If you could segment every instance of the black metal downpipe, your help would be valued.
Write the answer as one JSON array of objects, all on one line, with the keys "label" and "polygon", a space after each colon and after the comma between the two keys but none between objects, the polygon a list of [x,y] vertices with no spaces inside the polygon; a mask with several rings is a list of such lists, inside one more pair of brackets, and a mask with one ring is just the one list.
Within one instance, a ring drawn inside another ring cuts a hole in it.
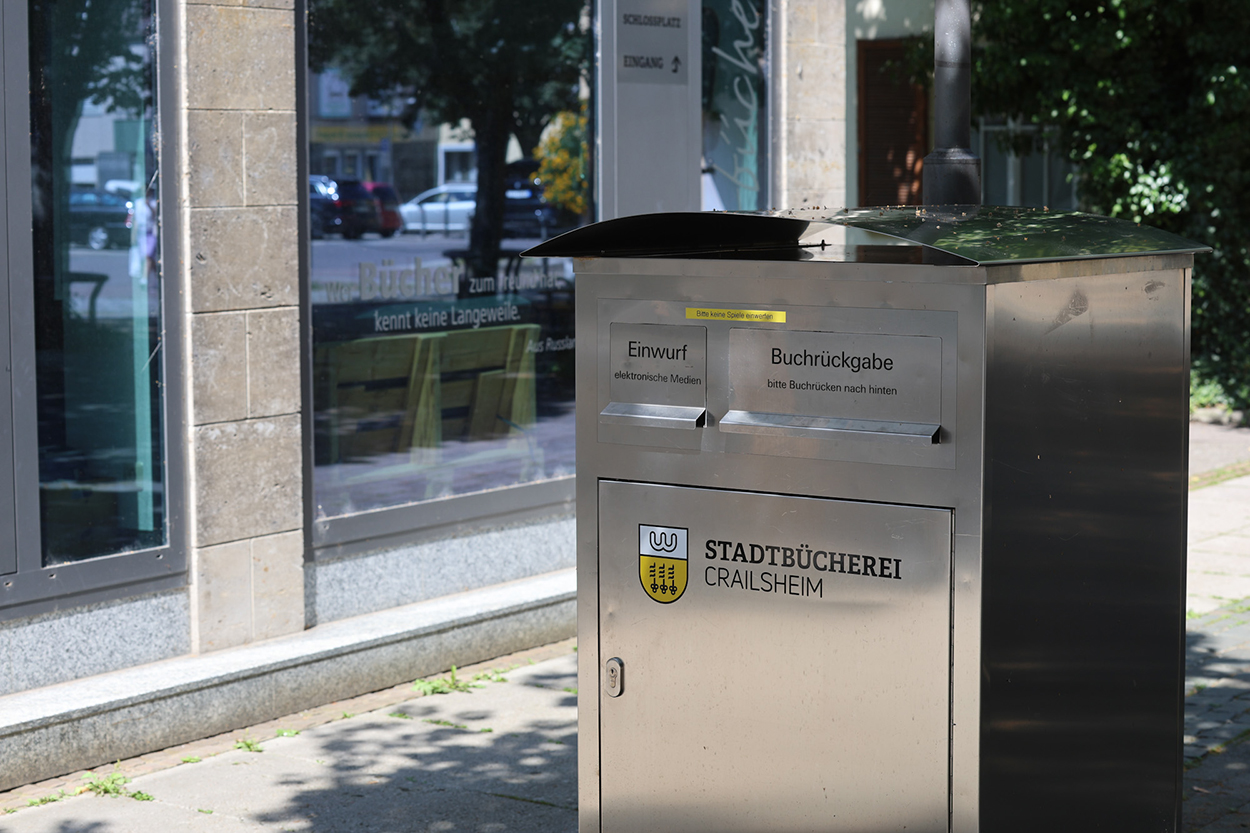
[{"label": "black metal downpipe", "polygon": [[923,161],[923,200],[928,205],[981,205],[981,159],[970,150],[971,104],[971,56],[969,0],[935,0],[934,54],[935,149]]}]

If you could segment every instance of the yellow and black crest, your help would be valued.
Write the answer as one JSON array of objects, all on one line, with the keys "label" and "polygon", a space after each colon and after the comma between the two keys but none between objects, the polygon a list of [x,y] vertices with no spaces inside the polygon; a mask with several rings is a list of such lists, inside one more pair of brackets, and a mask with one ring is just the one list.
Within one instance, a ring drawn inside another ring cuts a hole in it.
[{"label": "yellow and black crest", "polygon": [[681,528],[639,525],[639,576],[644,591],[654,600],[661,603],[671,603],[681,597],[687,587],[688,529]]}]

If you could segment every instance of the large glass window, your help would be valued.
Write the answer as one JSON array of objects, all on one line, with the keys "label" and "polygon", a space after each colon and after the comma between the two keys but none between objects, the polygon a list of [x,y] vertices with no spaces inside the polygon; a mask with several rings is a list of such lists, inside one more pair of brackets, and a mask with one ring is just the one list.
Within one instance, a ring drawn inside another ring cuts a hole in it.
[{"label": "large glass window", "polygon": [[768,149],[769,144],[766,59],[768,4],[765,0],[703,0],[702,9],[703,205],[704,210],[759,210],[768,208]]},{"label": "large glass window", "polygon": [[589,220],[586,100],[590,35],[583,1],[462,0],[445,4],[446,15],[433,15],[429,4],[412,0],[382,0],[365,11],[353,0],[312,0],[309,12],[308,136],[311,311],[313,354],[315,520],[321,520],[572,476],[574,469],[574,287],[570,262],[520,259],[519,253],[532,244]]},{"label": "large glass window", "polygon": [[152,0],[30,0],[28,7],[30,86],[31,193],[40,528],[44,566],[159,546],[166,542],[161,380],[160,252],[157,216],[155,11]]}]

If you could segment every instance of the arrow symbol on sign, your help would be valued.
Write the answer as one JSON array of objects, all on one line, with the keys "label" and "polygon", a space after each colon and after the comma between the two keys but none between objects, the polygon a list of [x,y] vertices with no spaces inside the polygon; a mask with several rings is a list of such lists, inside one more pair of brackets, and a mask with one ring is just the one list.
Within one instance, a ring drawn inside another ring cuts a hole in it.
[{"label": "arrow symbol on sign", "polygon": [[679,56],[675,56],[672,62],[672,73],[677,73],[682,63]]}]

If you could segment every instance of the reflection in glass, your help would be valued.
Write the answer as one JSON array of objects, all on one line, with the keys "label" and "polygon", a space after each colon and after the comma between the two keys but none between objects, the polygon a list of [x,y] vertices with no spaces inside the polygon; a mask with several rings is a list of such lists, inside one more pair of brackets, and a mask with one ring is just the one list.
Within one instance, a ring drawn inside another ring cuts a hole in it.
[{"label": "reflection in glass", "polygon": [[309,132],[310,187],[320,193],[310,206],[315,435],[314,492],[318,519],[559,478],[574,474],[573,281],[571,263],[564,259],[520,260],[519,252],[549,236],[587,222],[585,94],[589,69],[590,22],[582,0],[453,2],[439,15],[414,0],[382,0],[364,17],[353,0],[316,0],[310,3]]},{"label": "reflection in glass", "polygon": [[767,208],[768,181],[767,74],[765,60],[768,4],[763,0],[703,0],[701,9],[703,158],[702,199],[704,210],[755,210]]},{"label": "reflection in glass", "polygon": [[159,345],[160,338],[155,119],[155,20],[152,0],[29,0],[33,250],[41,524],[44,561],[47,565],[161,545],[165,541]]}]

